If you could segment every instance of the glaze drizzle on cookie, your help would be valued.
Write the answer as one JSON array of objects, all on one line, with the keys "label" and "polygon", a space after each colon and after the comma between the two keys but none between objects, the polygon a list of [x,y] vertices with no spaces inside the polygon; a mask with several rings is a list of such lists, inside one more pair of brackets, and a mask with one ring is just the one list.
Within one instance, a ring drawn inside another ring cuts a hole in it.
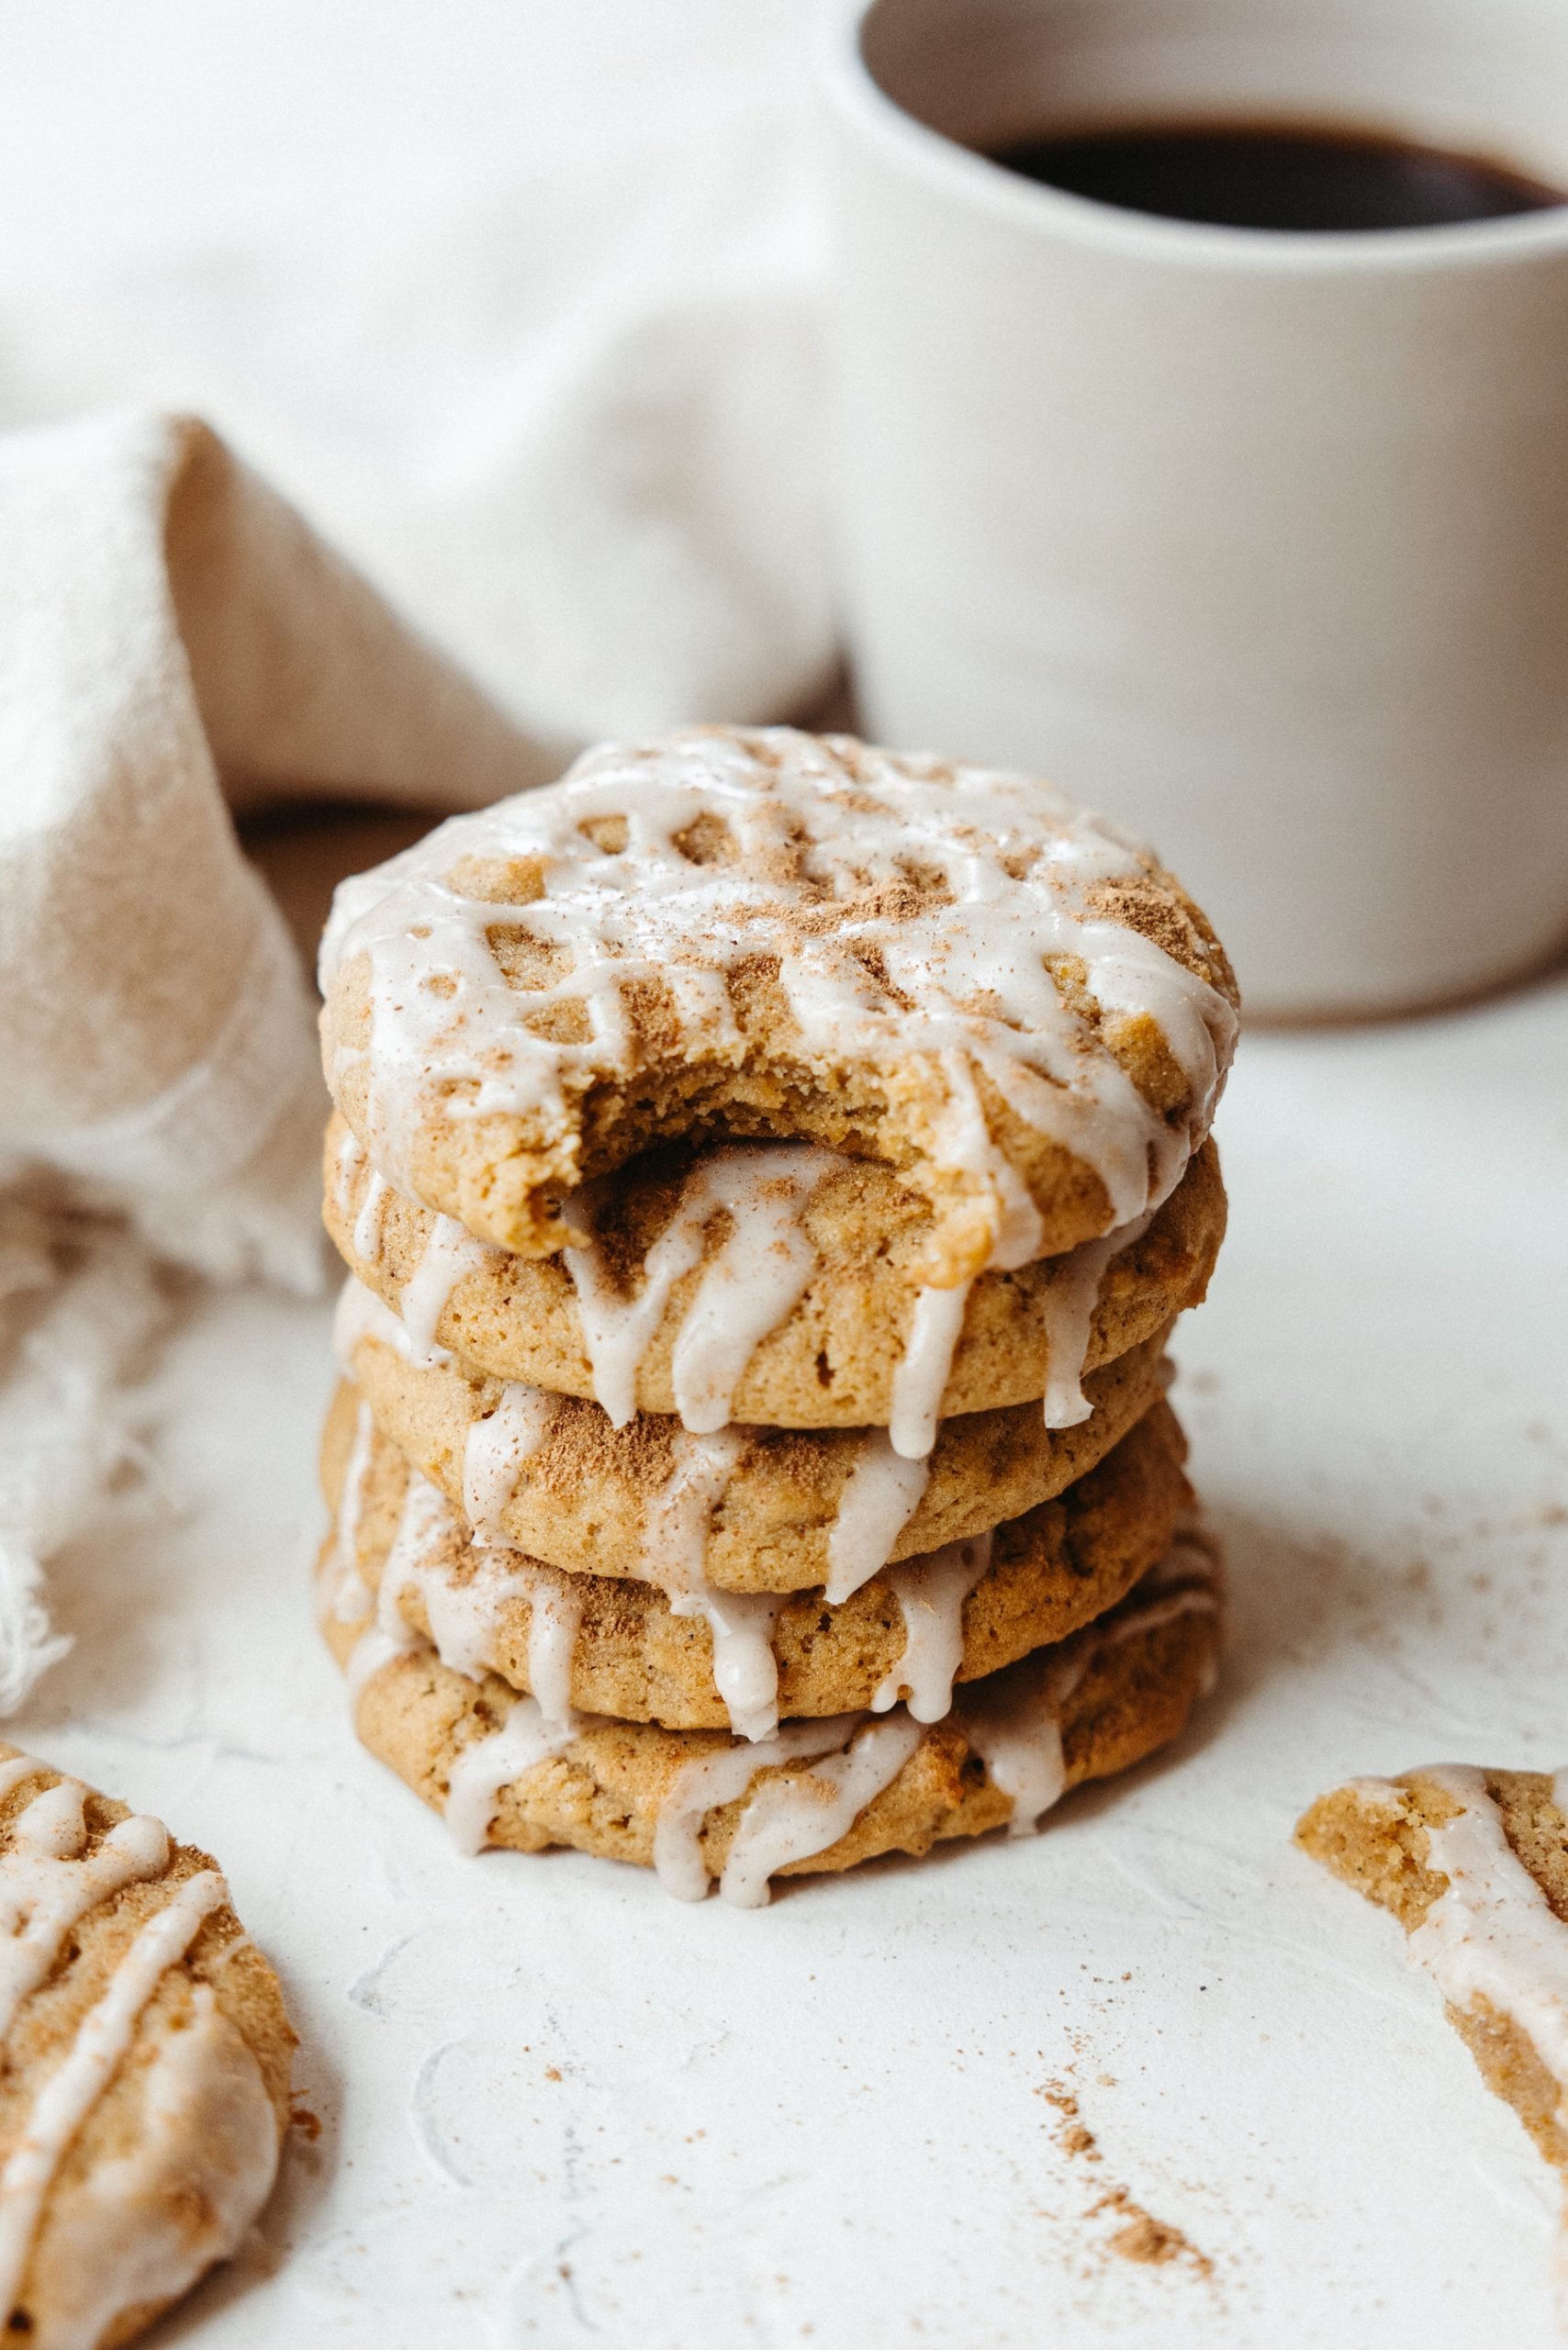
[{"label": "glaze drizzle on cookie", "polygon": [[[11,2332],[37,2334],[37,2322],[18,2302],[57,2175],[73,2143],[124,2063],[158,1987],[229,1897],[223,1876],[208,1867],[169,1882],[167,1896],[119,1953],[101,1996],[81,2016],[61,2057],[42,2080],[0,2169],[0,2306]],[[23,2005],[55,1976],[84,1922],[133,1886],[154,1884],[168,1874],[174,1853],[163,1824],[147,1816],[127,1816],[93,1845],[84,1809],[88,1790],[25,1753],[0,1759],[0,1802],[37,1776],[50,1781],[9,1823],[0,1858],[0,2039],[8,2039]],[[140,2242],[115,2226],[117,2206],[105,2199],[102,2234],[82,2244],[91,2269],[70,2288],[76,2308],[53,2311],[47,2337],[65,2349],[96,2341],[100,2323],[143,2298],[155,2305],[181,2291],[211,2259],[229,2250],[269,2192],[279,2150],[272,2108],[254,2059],[231,2031],[231,2046],[207,2075],[193,2062],[191,2093],[205,2095],[212,2121],[225,2128],[226,2157],[213,2181],[214,2199],[200,2225],[170,2226],[158,2243]],[[166,2035],[150,2076],[143,2131],[131,2151],[116,2158],[112,2177],[120,2206],[134,2208],[139,2194],[155,2217],[164,2132],[174,2119],[162,2110],[154,2090],[172,2036]],[[210,1986],[193,1986],[195,2048],[214,2020]]]},{"label": "glaze drizzle on cookie", "polygon": [[[1149,887],[1149,862],[1042,783],[790,733],[698,730],[649,747],[589,752],[560,784],[454,820],[379,869],[342,885],[322,945],[323,991],[359,957],[369,960],[369,1045],[331,1046],[328,1077],[340,1102],[350,1066],[364,1061],[370,1149],[381,1172],[417,1198],[416,1144],[423,1120],[516,1119],[574,1181],[580,1107],[597,1083],[623,1080],[637,1065],[628,990],[655,989],[670,1007],[679,1060],[721,1075],[748,1063],[730,988],[741,969],[768,964],[792,1022],[804,1068],[867,1071],[886,1103],[900,1099],[916,1070],[930,1107],[921,1150],[942,1180],[951,1277],[1024,1263],[1041,1251],[1040,1212],[996,1140],[985,1094],[1093,1170],[1110,1204],[1107,1227],[1126,1224],[1168,1195],[1209,1123],[1235,1038],[1235,1010],[1220,990],[1116,915],[1117,893]],[[1139,1092],[1104,1038],[1120,1023],[1153,1022],[1184,1087],[1181,1114],[1163,1115]],[[518,938],[545,968],[524,990],[510,984],[493,941]]]}]

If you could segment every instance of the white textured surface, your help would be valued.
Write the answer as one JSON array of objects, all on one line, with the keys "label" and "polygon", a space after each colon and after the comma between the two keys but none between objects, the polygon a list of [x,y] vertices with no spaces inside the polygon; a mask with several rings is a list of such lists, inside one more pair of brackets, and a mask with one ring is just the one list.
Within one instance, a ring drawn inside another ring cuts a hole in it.
[{"label": "white textured surface", "polygon": [[[1196,1472],[1231,1551],[1237,1635],[1224,1686],[1177,1758],[1069,1805],[1043,1834],[791,1890],[758,1915],[671,1903],[649,1877],[572,1856],[457,1858],[436,1820],[354,1747],[306,1603],[315,1426],[330,1381],[326,1311],[253,1293],[196,1302],[157,1381],[154,1480],[58,1570],[59,1617],[79,1640],[16,1731],[218,1854],[248,1923],[282,1968],[304,2039],[299,2085],[327,2126],[317,2148],[296,2145],[254,2258],[209,2286],[169,2335],[207,2345],[625,2343],[691,2350],[744,2344],[1266,2345],[1548,2344],[1556,2188],[1405,1962],[1399,1931],[1293,1851],[1288,1832],[1305,1801],[1343,1776],[1442,1759],[1558,1764],[1568,1638],[1568,984],[1450,1019],[1331,1038],[1249,1038],[1221,1120],[1234,1227],[1212,1301],[1179,1341]],[[1083,2214],[1111,2182],[1186,2230],[1216,2268],[1136,2267],[1103,2250],[1114,2220]],[[1104,2153],[1098,2168],[1060,2151],[1041,2084],[1070,2079]]]}]

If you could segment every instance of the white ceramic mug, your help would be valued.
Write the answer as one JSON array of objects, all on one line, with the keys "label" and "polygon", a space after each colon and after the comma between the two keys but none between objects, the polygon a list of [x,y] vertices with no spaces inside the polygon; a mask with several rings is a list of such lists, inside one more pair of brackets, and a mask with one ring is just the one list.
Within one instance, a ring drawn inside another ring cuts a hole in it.
[{"label": "white ceramic mug", "polygon": [[1349,119],[1506,161],[1568,188],[1568,6],[1561,0],[873,0],[834,22],[828,63],[836,234],[838,492],[848,624],[868,731],[885,740],[1040,770],[1156,843],[1219,925],[1254,1012],[1328,1016],[1416,1006],[1481,990],[1542,963],[1568,934],[1568,208],[1413,231],[1308,235],[1196,226],[1113,208],[1035,184],[969,151],[1045,132],[1180,116]]}]

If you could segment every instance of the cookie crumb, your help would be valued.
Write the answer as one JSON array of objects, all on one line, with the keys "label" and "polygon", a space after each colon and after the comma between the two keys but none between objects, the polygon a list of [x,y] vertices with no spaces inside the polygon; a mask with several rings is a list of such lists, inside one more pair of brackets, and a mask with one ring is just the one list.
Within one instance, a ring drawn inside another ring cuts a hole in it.
[{"label": "cookie crumb", "polygon": [[315,2143],[321,2137],[323,2125],[319,2116],[301,2101],[297,2100],[290,2105],[289,2115],[290,2122],[308,2143]]}]

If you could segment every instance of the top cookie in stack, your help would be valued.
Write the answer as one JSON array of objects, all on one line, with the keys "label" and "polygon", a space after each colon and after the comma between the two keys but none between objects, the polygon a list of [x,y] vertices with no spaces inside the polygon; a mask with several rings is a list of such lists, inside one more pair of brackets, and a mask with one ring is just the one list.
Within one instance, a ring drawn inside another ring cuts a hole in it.
[{"label": "top cookie in stack", "polygon": [[[452,1771],[499,1712],[514,1761],[528,1748],[510,1695],[554,1674],[548,1751],[493,1789],[492,1839],[623,1849],[591,1828],[592,1730],[572,1709],[657,1726],[628,1763],[650,1846],[666,1785],[724,1734],[775,1739],[778,1716],[847,1716],[841,1753],[861,1752],[864,1706],[941,1722],[951,1690],[1113,1618],[1122,1661],[1139,1662],[1125,1595],[1168,1550],[1184,1496],[1178,1433],[1160,1397],[1169,1323],[1202,1293],[1223,1230],[1224,1195],[1206,1132],[1235,1036],[1235,983],[1204,920],[1153,860],[1038,783],[789,733],[695,730],[651,745],[591,753],[558,786],[447,823],[412,851],[342,889],[323,948],[324,1058],[338,1112],[329,1136],[327,1224],[352,1270],[339,1339],[363,1404],[328,1438],[328,1484],[339,1511],[329,1616],[340,1651],[379,1595],[353,1655],[361,1717],[386,1716],[380,1748],[450,1811]],[[756,1749],[756,1769],[822,1789],[830,1767]],[[747,1805],[744,1785],[698,1828],[717,1860]],[[920,1757],[913,1746],[853,1824],[889,1806]],[[1213,1600],[1173,1607],[1166,1589],[1157,1630],[1204,1621]],[[465,1687],[441,1685],[431,1639]]]}]

